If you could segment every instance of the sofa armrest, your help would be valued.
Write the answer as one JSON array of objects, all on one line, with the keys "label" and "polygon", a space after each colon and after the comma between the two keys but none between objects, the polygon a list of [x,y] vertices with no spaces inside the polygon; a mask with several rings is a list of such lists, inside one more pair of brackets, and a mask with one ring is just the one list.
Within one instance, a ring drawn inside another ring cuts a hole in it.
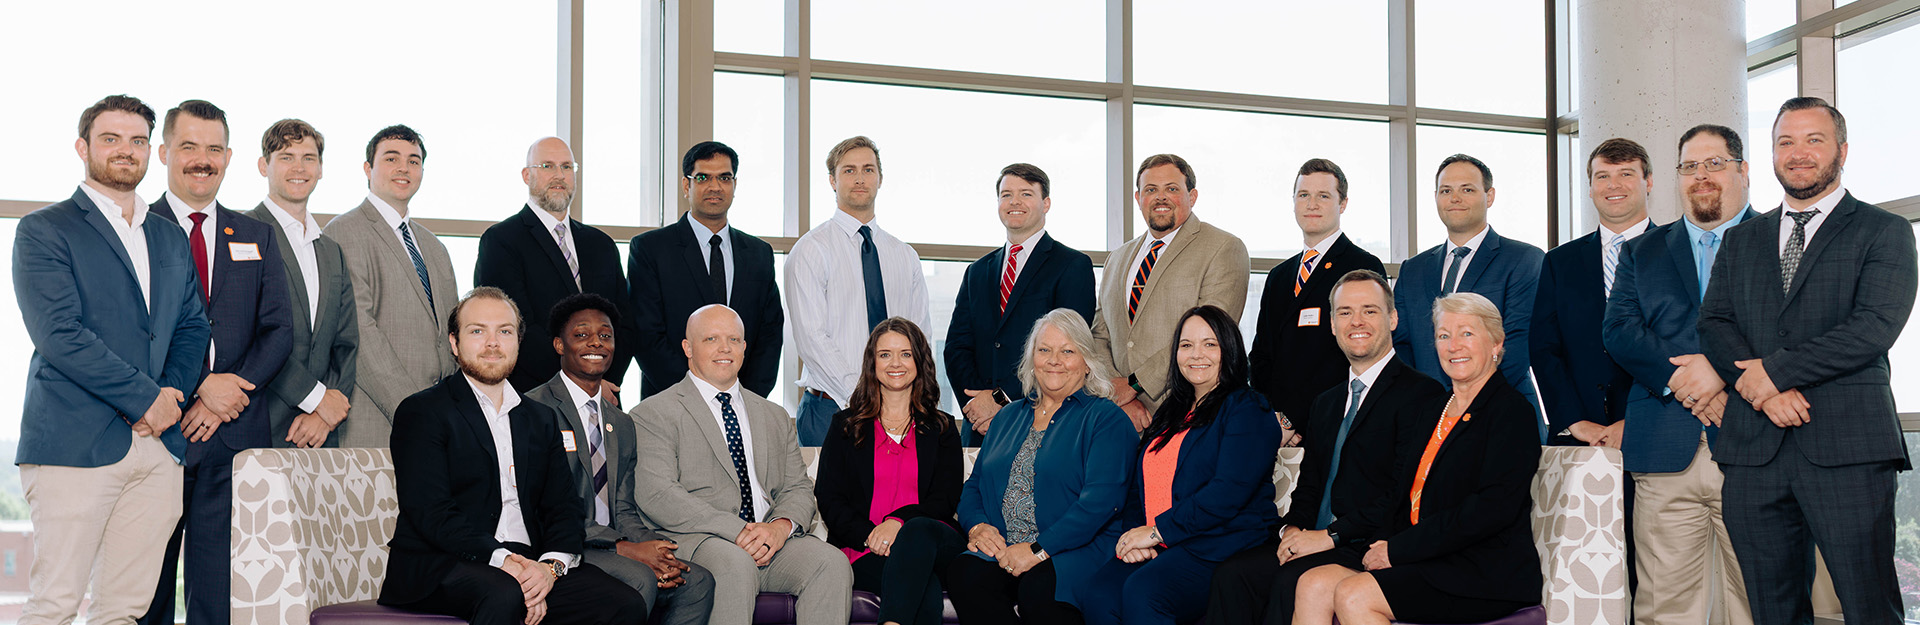
[{"label": "sofa armrest", "polygon": [[1550,624],[1628,623],[1626,546],[1627,530],[1624,515],[1626,488],[1619,450],[1601,447],[1543,447],[1540,465],[1532,486],[1532,528],[1543,571],[1543,597]]},{"label": "sofa armrest", "polygon": [[387,569],[387,544],[394,531],[398,511],[391,457],[387,449],[354,448],[350,449],[257,449],[244,451],[235,458],[233,481],[231,620],[237,625],[303,623],[314,608],[376,598]]}]

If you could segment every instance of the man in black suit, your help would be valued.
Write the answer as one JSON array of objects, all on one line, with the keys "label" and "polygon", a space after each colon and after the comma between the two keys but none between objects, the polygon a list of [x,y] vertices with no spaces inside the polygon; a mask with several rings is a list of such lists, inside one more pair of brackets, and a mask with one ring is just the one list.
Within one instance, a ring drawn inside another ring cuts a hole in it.
[{"label": "man in black suit", "polygon": [[1031,164],[1017,163],[1002,168],[996,184],[999,218],[1006,230],[1008,243],[969,265],[956,299],[943,354],[949,382],[969,426],[961,430],[963,446],[977,446],[1000,408],[1024,394],[1015,370],[1035,321],[1056,308],[1070,308],[1087,320],[1092,319],[1096,301],[1090,257],[1057,242],[1045,230],[1046,213],[1050,210],[1050,180],[1044,171]]},{"label": "man in black suit", "polygon": [[[1845,117],[1819,98],[1801,97],[1783,103],[1772,130],[1774,172],[1787,194],[1782,207],[1730,229],[1715,260],[1700,315],[1699,330],[1705,357],[1738,396],[1726,402],[1714,457],[1725,473],[1724,518],[1757,624],[1810,623],[1814,546],[1825,556],[1847,623],[1901,623],[1904,614],[1893,562],[1895,473],[1911,467],[1893,400],[1888,353],[1910,315],[1920,277],[1912,228],[1903,218],[1850,196],[1839,181],[1847,152]],[[1673,389],[1689,405],[1703,398],[1690,387]]]},{"label": "man in black suit", "polygon": [[292,345],[291,310],[284,267],[271,227],[219,205],[215,199],[230,159],[225,111],[203,100],[188,100],[167,112],[160,155],[168,168],[168,191],[149,207],[151,216],[178,224],[186,233],[212,332],[209,368],[180,424],[188,442],[184,463],[184,513],[169,543],[153,602],[142,623],[173,623],[176,563],[185,551],[185,596],[188,620],[196,624],[223,625],[229,621],[232,460],[239,450],[270,446],[267,402],[261,397],[286,360]]},{"label": "man in black suit", "polygon": [[381,604],[464,619],[474,625],[594,625],[642,623],[647,616],[645,603],[637,592],[590,564],[582,564],[584,514],[552,409],[536,401],[525,401],[504,381],[516,363],[523,321],[513,302],[498,288],[478,287],[457,304],[447,324],[448,340],[461,372],[403,400],[395,411],[391,441],[399,513],[389,546],[388,570],[378,598]]},{"label": "man in black suit", "polygon": [[1290,507],[1276,538],[1230,558],[1215,569],[1208,609],[1209,622],[1226,625],[1292,622],[1296,581],[1309,570],[1329,563],[1362,570],[1362,556],[1375,539],[1394,526],[1390,518],[1407,495],[1403,475],[1411,473],[1440,415],[1431,409],[1446,391],[1439,383],[1400,361],[1392,346],[1392,333],[1398,322],[1391,288],[1382,274],[1369,270],[1356,270],[1329,281],[1330,313],[1325,321],[1345,360],[1346,383],[1324,391],[1300,423],[1306,451]]},{"label": "man in black suit", "polygon": [[728,225],[728,212],[733,202],[738,168],[737,152],[724,144],[708,140],[691,147],[682,158],[682,192],[690,206],[677,223],[633,237],[629,249],[628,270],[635,337],[632,343],[642,371],[642,399],[660,392],[686,378],[687,362],[681,347],[686,321],[693,311],[710,304],[723,304],[737,311],[745,325],[748,350],[739,375],[742,386],[756,394],[770,398],[777,383],[785,317],[774,274],[772,249],[767,243]]},{"label": "man in black suit", "polygon": [[[566,296],[584,292],[596,293],[614,302],[627,302],[627,284],[620,270],[617,246],[606,233],[567,216],[575,192],[578,168],[568,144],[557,137],[539,139],[531,146],[521,174],[530,196],[518,214],[488,228],[480,239],[474,277],[475,286],[497,286],[527,311],[528,329],[522,340],[522,359],[508,379],[517,391],[524,393],[550,380],[560,369],[558,358],[549,347],[547,315],[553,305]],[[610,380],[622,380],[633,352],[623,348],[615,352],[607,376]],[[631,333],[630,327],[622,327],[618,332]]]},{"label": "man in black suit", "polygon": [[1337,164],[1317,157],[1302,164],[1296,176],[1293,199],[1294,217],[1302,232],[1304,250],[1276,266],[1269,274],[1262,292],[1260,314],[1250,353],[1252,383],[1278,412],[1291,441],[1298,433],[1291,418],[1306,418],[1310,405],[1321,393],[1342,384],[1347,361],[1331,330],[1329,303],[1332,285],[1350,271],[1362,269],[1384,274],[1384,265],[1376,256],[1354,244],[1340,229],[1340,219],[1347,206],[1348,181]]}]

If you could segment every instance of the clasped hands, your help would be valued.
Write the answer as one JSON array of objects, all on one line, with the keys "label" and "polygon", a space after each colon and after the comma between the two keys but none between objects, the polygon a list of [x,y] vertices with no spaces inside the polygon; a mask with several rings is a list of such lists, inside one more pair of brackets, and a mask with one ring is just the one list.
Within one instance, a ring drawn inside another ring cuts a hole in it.
[{"label": "clasped hands", "polygon": [[996,559],[1000,568],[1017,577],[1022,575],[1043,561],[1034,550],[1032,543],[1026,542],[1009,545],[997,528],[986,523],[979,523],[968,531],[968,549]]},{"label": "clasped hands", "polygon": [[683,574],[690,569],[689,565],[679,560],[674,553],[678,545],[668,540],[655,540],[639,542],[620,540],[615,543],[615,552],[622,557],[647,565],[656,575],[658,588],[669,589],[684,585],[685,581]]},{"label": "clasped hands", "polygon": [[499,567],[503,571],[513,576],[520,585],[526,609],[525,625],[538,625],[548,611],[545,599],[556,578],[552,570],[545,564],[531,560],[517,554],[508,554]]},{"label": "clasped hands", "polygon": [[207,376],[201,383],[196,393],[196,400],[181,419],[181,430],[190,442],[203,442],[210,439],[221,425],[234,419],[249,405],[250,399],[245,392],[255,390],[255,385],[233,373],[215,373]]},{"label": "clasped hands", "polygon": [[1116,557],[1128,563],[1140,563],[1154,558],[1159,554],[1155,547],[1162,544],[1163,540],[1156,526],[1140,526],[1127,531],[1117,541],[1115,551]]},{"label": "clasped hands", "polygon": [[1283,564],[1293,559],[1329,550],[1335,546],[1327,530],[1305,530],[1287,525],[1282,531],[1281,542],[1276,551],[1276,558]]},{"label": "clasped hands", "polygon": [[792,522],[786,519],[777,519],[764,523],[748,523],[737,536],[734,543],[745,551],[755,562],[756,566],[767,566],[776,553],[782,548],[792,534],[793,528]]}]

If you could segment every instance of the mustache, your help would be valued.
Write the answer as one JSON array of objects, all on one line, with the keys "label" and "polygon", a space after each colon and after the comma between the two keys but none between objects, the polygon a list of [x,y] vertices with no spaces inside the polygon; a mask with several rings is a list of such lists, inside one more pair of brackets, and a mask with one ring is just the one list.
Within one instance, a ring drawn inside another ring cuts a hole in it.
[{"label": "mustache", "polygon": [[187,167],[183,171],[183,173],[190,174],[195,174],[204,173],[210,175],[217,174],[218,170],[207,164],[200,164]]}]

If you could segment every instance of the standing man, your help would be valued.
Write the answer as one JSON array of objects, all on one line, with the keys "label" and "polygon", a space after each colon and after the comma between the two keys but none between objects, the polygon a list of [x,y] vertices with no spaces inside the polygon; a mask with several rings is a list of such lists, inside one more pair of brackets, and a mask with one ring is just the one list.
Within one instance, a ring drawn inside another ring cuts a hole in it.
[{"label": "standing man", "polygon": [[284,119],[269,127],[262,137],[259,170],[268,180],[268,196],[248,215],[272,228],[276,247],[283,262],[292,304],[293,341],[289,358],[270,384],[271,393],[263,397],[271,429],[270,436],[273,447],[338,447],[337,429],[347,416],[355,381],[358,332],[351,281],[340,246],[324,234],[309,212],[307,202],[321,178],[324,137],[310,125],[298,119]]},{"label": "standing man", "polygon": [[1191,308],[1208,304],[1220,307],[1237,320],[1245,306],[1251,268],[1250,257],[1241,239],[1190,216],[1198,195],[1194,171],[1183,158],[1169,153],[1147,157],[1137,169],[1135,199],[1148,231],[1110,252],[1109,261],[1104,265],[1097,311],[1091,326],[1096,352],[1090,356],[1108,362],[1116,373],[1114,402],[1126,411],[1137,430],[1143,430],[1166,392],[1169,358],[1180,317]]},{"label": "standing man", "polygon": [[[1736,396],[1729,396],[1714,457],[1725,473],[1725,523],[1744,576],[1756,624],[1810,622],[1814,546],[1824,555],[1848,623],[1901,623],[1904,613],[1893,561],[1895,472],[1911,468],[1893,401],[1888,355],[1911,312],[1919,279],[1913,230],[1903,218],[1851,197],[1840,181],[1847,154],[1847,128],[1843,114],[1820,98],[1800,97],[1784,102],[1773,126],[1773,172],[1786,192],[1782,207],[1730,229],[1717,257],[1700,314],[1699,330],[1705,356]],[[1690,385],[1673,389],[1687,403],[1708,399]]]},{"label": "standing man", "polygon": [[635,331],[633,342],[642,373],[641,398],[650,397],[681,381],[686,375],[686,360],[679,343],[684,339],[685,319],[695,310],[712,303],[735,307],[746,325],[749,348],[739,377],[747,390],[768,398],[777,386],[785,316],[775,278],[772,247],[760,239],[729,226],[728,216],[737,186],[738,153],[721,142],[705,141],[690,148],[682,158],[682,191],[689,209],[676,223],[634,236],[629,247],[628,272]]},{"label": "standing man", "polygon": [[229,131],[224,111],[206,101],[188,100],[167,112],[159,155],[168,167],[168,191],[149,207],[153,216],[178,225],[186,235],[211,326],[212,346],[208,358],[209,374],[203,378],[180,425],[189,442],[184,460],[184,513],[171,539],[145,625],[173,623],[176,563],[185,551],[185,595],[187,619],[197,625],[227,624],[230,614],[230,535],[233,492],[232,460],[239,450],[271,446],[269,415],[262,397],[290,354],[293,339],[292,314],[285,271],[271,227],[218,204],[215,198],[230,162]]},{"label": "standing man", "polygon": [[961,430],[963,445],[977,446],[1000,408],[1025,394],[1015,370],[1035,321],[1056,308],[1069,308],[1090,320],[1095,312],[1095,297],[1091,261],[1086,254],[1060,244],[1045,232],[1046,213],[1050,210],[1050,180],[1045,172],[1031,164],[1017,163],[1002,168],[996,185],[999,218],[1007,234],[1007,244],[969,265],[959,291],[946,340],[943,364],[966,422]]},{"label": "standing man", "polygon": [[32,345],[16,460],[34,529],[28,596],[19,622],[29,625],[55,625],[73,622],[92,581],[89,622],[124,624],[145,613],[154,596],[150,586],[159,575],[168,536],[182,512],[184,440],[176,426],[188,390],[197,388],[209,347],[209,329],[186,238],[165,219],[148,219],[149,207],[134,191],[146,174],[155,112],[136,98],[120,95],[105,97],[82,112],[74,145],[86,175],[70,199],[35,210],[18,221],[13,252],[12,279],[19,309]]},{"label": "standing man", "polygon": [[859,376],[861,356],[872,328],[887,317],[902,316],[926,331],[931,330],[929,298],[917,251],[875,224],[875,202],[883,179],[877,145],[865,136],[854,136],[835,145],[826,158],[829,182],[836,195],[837,212],[796,241],[785,265],[787,306],[792,320],[792,334],[804,366],[799,383],[804,387],[798,420],[799,441],[805,446],[821,446],[833,414],[846,407]]},{"label": "standing man", "polygon": [[[547,314],[558,301],[572,294],[595,293],[613,302],[627,302],[627,282],[621,273],[619,253],[612,239],[600,230],[570,218],[568,212],[577,187],[578,166],[568,145],[557,137],[545,137],[531,144],[521,175],[530,195],[518,213],[488,228],[480,238],[473,284],[498,287],[526,311],[528,331],[522,336],[522,357],[508,379],[517,391],[524,393],[551,380],[561,365],[549,345]],[[623,380],[633,351],[623,345],[612,356],[605,376],[614,381]],[[617,332],[631,337],[631,331],[624,325]]]},{"label": "standing man", "polygon": [[[1680,139],[1677,183],[1686,209],[1682,222],[1656,227],[1623,248],[1601,334],[1607,349],[1633,379],[1626,393],[1624,440],[1621,447],[1632,490],[1631,540],[1638,583],[1632,611],[1639,625],[1694,625],[1723,614],[1726,625],[1754,623],[1742,577],[1724,522],[1721,468],[1711,460],[1730,391],[1701,353],[1698,309],[1721,243],[1731,228],[1757,216],[1746,206],[1748,181],[1741,138],[1732,128],[1704,123],[1689,130]],[[1728,262],[1744,265],[1756,260],[1730,258]]]},{"label": "standing man", "polygon": [[340,245],[352,280],[360,342],[356,354],[356,379],[348,420],[338,439],[343,447],[388,447],[393,412],[402,399],[458,371],[451,354],[439,344],[439,331],[459,296],[450,256],[434,234],[408,218],[409,205],[423,178],[426,153],[422,136],[408,126],[396,125],[382,129],[368,142],[363,170],[368,179],[369,196],[357,207],[331,220],[324,232]]},{"label": "standing man", "polygon": [[1342,384],[1347,358],[1336,341],[1336,328],[1331,318],[1330,295],[1334,284],[1351,271],[1362,269],[1385,275],[1384,265],[1376,256],[1354,244],[1341,230],[1341,218],[1347,207],[1349,183],[1340,167],[1328,159],[1309,159],[1299,168],[1294,182],[1293,213],[1303,237],[1303,251],[1276,266],[1266,279],[1256,331],[1250,351],[1252,382],[1280,416],[1290,440],[1296,431],[1294,419],[1305,419],[1310,405],[1319,394]]}]

